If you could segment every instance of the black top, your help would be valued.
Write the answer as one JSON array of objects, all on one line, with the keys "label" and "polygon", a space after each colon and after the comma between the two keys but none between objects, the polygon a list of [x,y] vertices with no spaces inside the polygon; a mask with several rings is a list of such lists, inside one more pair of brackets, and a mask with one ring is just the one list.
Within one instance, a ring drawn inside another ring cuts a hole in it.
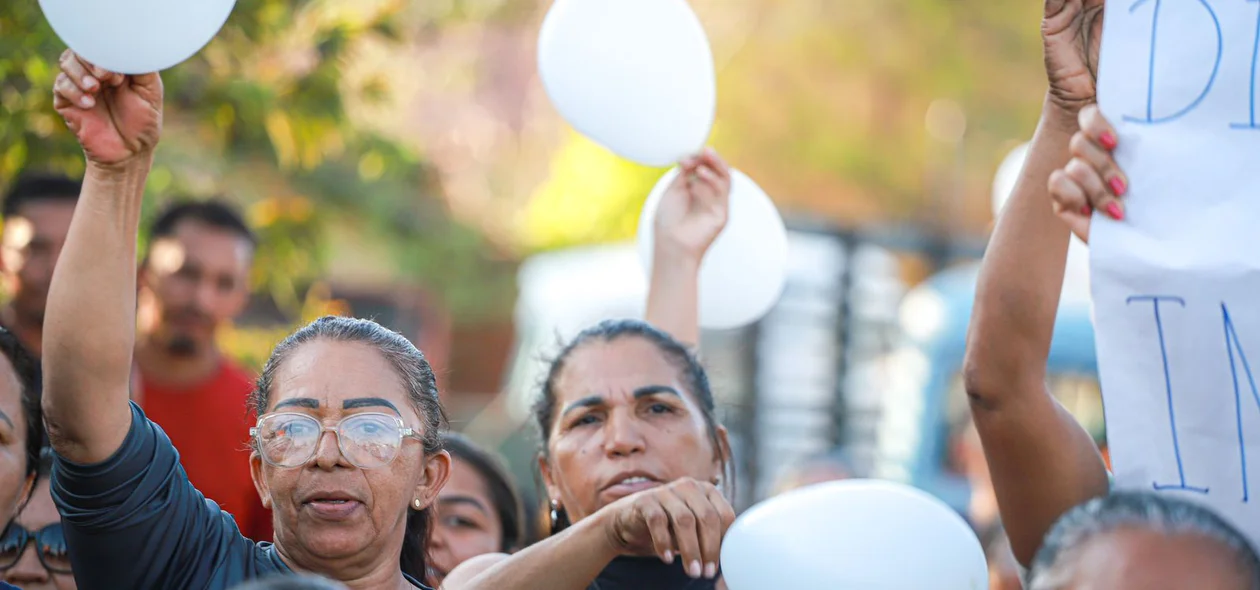
[{"label": "black top", "polygon": [[[54,462],[51,480],[52,494],[62,516],[71,561],[80,590],[107,589],[189,589],[226,590],[246,580],[276,574],[292,573],[270,542],[255,543],[241,535],[233,517],[195,489],[180,465],[177,451],[161,428],[146,418],[138,406],[132,402],[132,424],[126,439],[112,458],[95,465],[74,464],[58,455]],[[409,577],[408,581],[421,589],[431,590]]]},{"label": "black top", "polygon": [[667,564],[655,557],[618,557],[611,562],[588,588],[588,590],[639,590],[643,589],[662,590],[715,590],[717,580],[704,578],[694,579],[688,576],[683,567],[681,559],[676,557],[672,564]]}]

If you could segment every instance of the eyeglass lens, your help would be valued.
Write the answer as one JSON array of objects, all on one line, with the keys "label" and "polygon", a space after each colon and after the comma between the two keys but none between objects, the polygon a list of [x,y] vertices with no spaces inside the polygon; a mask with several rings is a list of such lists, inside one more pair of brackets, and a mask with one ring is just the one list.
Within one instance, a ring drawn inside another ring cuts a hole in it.
[{"label": "eyeglass lens", "polygon": [[[281,467],[297,467],[309,461],[316,453],[324,428],[318,420],[307,415],[286,413],[267,416],[258,424],[257,435],[260,452],[268,462]],[[394,459],[401,444],[402,438],[399,424],[395,418],[382,414],[356,414],[341,421],[337,427],[338,443],[341,451],[351,463],[363,468],[381,467]]]},{"label": "eyeglass lens", "polygon": [[34,532],[29,531],[20,525],[13,523],[5,531],[0,540],[0,570],[13,568],[18,562],[29,544],[33,540],[37,549],[39,558],[44,567],[51,572],[67,574],[72,572],[62,524],[54,523]]}]

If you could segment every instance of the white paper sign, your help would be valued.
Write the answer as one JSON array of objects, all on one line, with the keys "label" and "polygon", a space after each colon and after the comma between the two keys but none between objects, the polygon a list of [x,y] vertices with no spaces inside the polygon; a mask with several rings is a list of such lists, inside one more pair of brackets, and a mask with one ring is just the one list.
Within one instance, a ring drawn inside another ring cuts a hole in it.
[{"label": "white paper sign", "polygon": [[1117,486],[1128,489],[1157,490],[1201,502],[1215,509],[1260,545],[1260,326],[1260,174],[1260,128],[1256,104],[1257,36],[1260,3],[1241,0],[1143,0],[1107,3],[1099,91],[1103,113],[1118,127],[1121,145],[1117,158],[1131,180],[1125,221],[1118,223],[1097,215],[1091,231],[1092,277],[1098,354],[1111,453]]}]

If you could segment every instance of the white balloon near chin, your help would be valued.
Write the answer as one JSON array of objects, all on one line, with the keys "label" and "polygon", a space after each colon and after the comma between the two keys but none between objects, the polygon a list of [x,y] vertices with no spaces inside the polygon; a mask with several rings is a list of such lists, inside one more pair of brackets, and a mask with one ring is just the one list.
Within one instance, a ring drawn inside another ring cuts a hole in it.
[{"label": "white balloon near chin", "polygon": [[665,167],[701,150],[708,139],[716,114],[716,77],[712,51],[701,22],[685,0],[555,0],[540,29],[538,53],[539,73],[545,90],[559,113],[580,133],[622,157],[648,166]]},{"label": "white balloon near chin", "polygon": [[765,588],[791,588],[795,590],[987,590],[989,582],[987,563],[982,546],[969,525],[945,503],[921,490],[892,482],[872,480],[851,480],[814,485],[782,494],[748,509],[729,529],[720,552],[723,575],[730,590],[757,590]]}]

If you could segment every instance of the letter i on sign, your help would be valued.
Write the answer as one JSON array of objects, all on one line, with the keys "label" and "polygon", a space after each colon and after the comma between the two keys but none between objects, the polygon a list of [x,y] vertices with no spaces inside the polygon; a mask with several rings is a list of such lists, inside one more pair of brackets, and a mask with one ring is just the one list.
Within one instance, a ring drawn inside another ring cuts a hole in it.
[{"label": "letter i on sign", "polygon": [[1132,296],[1125,301],[1129,306],[1135,302],[1149,302],[1153,303],[1154,318],[1160,347],[1162,366],[1164,374],[1170,426],[1174,451],[1178,469],[1179,483],[1175,484],[1161,484],[1157,482],[1152,482],[1154,489],[1159,491],[1174,490],[1180,490],[1208,494],[1208,488],[1195,487],[1187,485],[1186,478],[1179,441],[1176,420],[1176,411],[1171,383],[1168,357],[1160,310],[1160,302],[1172,302],[1184,308],[1186,305],[1184,299],[1171,296]]}]

